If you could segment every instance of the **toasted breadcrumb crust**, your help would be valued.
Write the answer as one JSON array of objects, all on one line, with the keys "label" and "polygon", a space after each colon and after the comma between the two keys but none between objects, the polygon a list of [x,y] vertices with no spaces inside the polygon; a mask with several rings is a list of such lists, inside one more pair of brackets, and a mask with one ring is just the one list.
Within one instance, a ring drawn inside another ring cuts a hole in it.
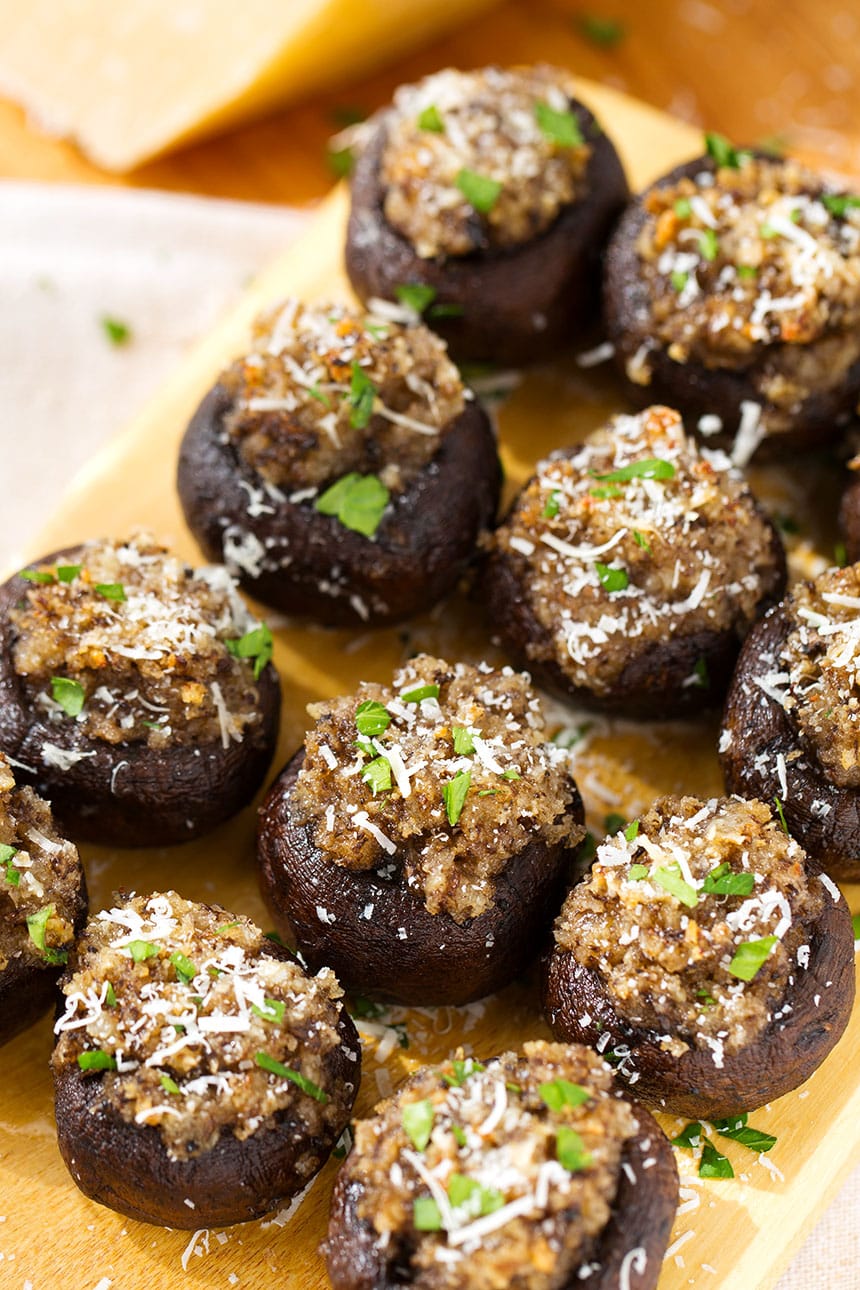
[{"label": "toasted breadcrumb crust", "polygon": [[[744,370],[768,356],[753,376],[761,400],[787,413],[813,393],[838,387],[860,357],[860,206],[824,183],[821,177],[794,161],[740,154],[738,168],[704,165],[697,175],[651,189],[644,200],[646,216],[637,244],[643,277],[649,288],[654,340],[678,364],[694,361],[712,369]],[[649,383],[648,355],[631,358],[627,373],[633,381]]]},{"label": "toasted breadcrumb crust", "polygon": [[[182,745],[238,742],[261,720],[253,661],[232,656],[227,643],[238,640],[255,625],[224,567],[214,566],[194,570],[142,532],[124,542],[101,540],[84,544],[62,564],[36,564],[28,572],[45,581],[30,581],[19,605],[9,613],[13,629],[12,663],[41,719],[60,730],[75,721],[88,738],[112,744],[143,743],[156,750]],[[71,715],[56,696],[56,680],[84,700],[77,715]],[[62,749],[55,749],[56,764],[62,766]]]},{"label": "toasted breadcrumb crust", "polygon": [[309,306],[290,299],[256,318],[249,351],[220,376],[234,401],[226,420],[226,432],[243,462],[261,478],[261,495],[249,503],[263,508],[286,500],[286,493],[317,489],[350,472],[377,474],[392,494],[402,491],[438,450],[440,440],[464,408],[464,388],[458,370],[447,356],[446,344],[414,317],[407,326],[408,310],[389,309],[383,317],[332,304]]},{"label": "toasted breadcrumb crust", "polygon": [[[608,1220],[617,1188],[624,1143],[638,1131],[631,1105],[617,1097],[608,1065],[582,1046],[530,1042],[522,1055],[508,1052],[483,1064],[461,1056],[437,1068],[417,1071],[391,1099],[378,1105],[373,1118],[355,1124],[355,1146],[343,1169],[361,1185],[359,1217],[373,1226],[376,1243],[394,1265],[409,1268],[409,1283],[425,1290],[496,1290],[512,1284],[527,1290],[551,1290],[572,1284]],[[439,1231],[419,1231],[414,1220],[428,1202],[436,1204],[440,1217]],[[423,1116],[431,1125],[427,1144],[421,1149],[409,1129]]]},{"label": "toasted breadcrumb crust", "polygon": [[74,939],[74,923],[82,913],[82,866],[76,847],[57,832],[49,805],[28,787],[17,787],[12,767],[8,759],[0,752],[0,973],[16,958],[50,967],[63,963]]},{"label": "toasted breadcrumb crust", "polygon": [[[570,115],[574,86],[567,71],[543,65],[518,69],[490,67],[469,73],[445,69],[416,84],[399,88],[386,121],[387,136],[380,167],[384,213],[388,223],[409,240],[420,258],[462,256],[484,248],[513,248],[543,233],[565,207],[585,195],[585,173],[592,150],[576,128],[571,145],[540,125],[541,109]],[[478,211],[456,182],[464,170],[499,185],[499,192],[488,211]]]},{"label": "toasted breadcrumb crust", "polygon": [[[678,1057],[690,1048],[711,1050],[716,1064],[755,1040],[767,1023],[788,1015],[790,988],[795,974],[804,971],[809,961],[809,938],[825,902],[819,882],[807,876],[804,851],[784,830],[776,812],[760,801],[666,797],[659,800],[628,834],[622,831],[599,846],[591,875],[572,890],[555,925],[556,945],[572,954],[579,964],[597,973],[618,1015],[632,1025],[655,1032],[665,1050]],[[769,937],[776,939],[751,981],[740,980],[730,968],[741,946]],[[742,885],[737,895],[706,890],[721,877]]]},{"label": "toasted breadcrumb crust", "polygon": [[[180,1160],[209,1151],[225,1132],[242,1141],[288,1115],[305,1137],[315,1138],[343,1120],[353,1089],[334,1084],[327,1059],[340,1045],[341,990],[330,968],[309,978],[296,963],[273,955],[261,931],[248,919],[168,893],[128,898],[91,919],[77,945],[74,962],[62,985],[66,1008],[55,1029],[59,1037],[51,1062],[56,1070],[81,1069],[83,1078],[101,1079],[103,1103],[131,1124],[156,1126],[171,1158]],[[311,1175],[318,1166],[318,1154],[300,1152],[297,1173]],[[102,1053],[111,1068],[86,1067]],[[280,1066],[280,1072],[265,1067],[265,1060]]]},{"label": "toasted breadcrumb crust", "polygon": [[[408,886],[419,895],[430,913],[446,912],[460,923],[492,907],[495,878],[530,841],[575,846],[585,832],[572,816],[574,793],[568,752],[548,743],[540,703],[525,674],[440,660],[421,654],[397,672],[390,687],[362,682],[356,694],[314,705],[308,709],[316,722],[305,741],[305,759],[292,798],[298,822],[313,826],[315,844],[334,863],[351,870],[402,871]],[[383,728],[373,736],[362,736],[363,704],[379,704]],[[460,814],[452,821],[458,792],[463,792]],[[427,697],[412,699],[408,696],[424,691]]]},{"label": "toasted breadcrumb crust", "polygon": [[[616,417],[583,446],[555,454],[540,464],[492,541],[511,565],[546,636],[527,647],[531,658],[556,662],[574,684],[608,696],[634,652],[671,637],[709,631],[747,634],[761,600],[776,590],[782,577],[769,526],[748,488],[723,453],[700,449],[687,437],[679,414],[657,405],[637,415]],[[693,686],[707,683],[693,671],[686,683]],[[632,470],[633,477],[612,477]]]}]

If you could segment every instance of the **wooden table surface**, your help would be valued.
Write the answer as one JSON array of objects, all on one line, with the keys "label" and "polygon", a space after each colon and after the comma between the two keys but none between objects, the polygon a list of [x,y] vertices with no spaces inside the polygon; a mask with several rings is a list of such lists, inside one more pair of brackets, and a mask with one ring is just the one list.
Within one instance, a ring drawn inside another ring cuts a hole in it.
[{"label": "wooden table surface", "polygon": [[[799,151],[825,159],[836,169],[860,174],[860,5],[854,0],[595,0],[593,4],[560,0],[510,0],[491,12],[381,74],[148,165],[121,179],[97,169],[70,146],[51,140],[27,123],[18,107],[0,100],[0,176],[43,180],[125,184],[263,201],[301,203],[320,197],[333,181],[325,161],[326,142],[346,108],[367,111],[385,102],[396,84],[443,66],[549,59],[637,96],[692,123],[718,129],[740,142],[780,139]],[[583,33],[583,18],[617,19],[624,33],[616,44],[602,45]]]}]

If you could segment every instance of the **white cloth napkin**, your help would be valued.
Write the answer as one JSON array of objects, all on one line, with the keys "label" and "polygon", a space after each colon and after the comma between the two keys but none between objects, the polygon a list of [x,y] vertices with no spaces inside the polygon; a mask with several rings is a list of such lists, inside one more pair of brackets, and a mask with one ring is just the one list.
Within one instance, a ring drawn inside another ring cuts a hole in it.
[{"label": "white cloth napkin", "polygon": [[[238,296],[250,277],[288,244],[309,217],[289,209],[127,190],[0,182],[0,403],[2,418],[0,467],[4,521],[0,528],[0,569],[11,566],[43,518],[54,509],[73,475],[112,433],[128,421],[177,362],[186,346],[204,333]],[[777,1286],[779,1290],[857,1290],[860,1282],[860,1175],[858,1168]],[[104,319],[127,326],[131,333],[125,344],[111,344]]]}]

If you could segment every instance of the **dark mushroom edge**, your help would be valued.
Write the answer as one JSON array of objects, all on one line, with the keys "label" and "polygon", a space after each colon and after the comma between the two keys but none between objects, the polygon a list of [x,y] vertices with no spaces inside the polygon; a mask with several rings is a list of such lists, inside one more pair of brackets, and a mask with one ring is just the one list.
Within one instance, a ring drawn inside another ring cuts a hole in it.
[{"label": "dark mushroom edge", "polygon": [[28,787],[16,787],[13,768],[0,751],[0,1046],[36,1022],[51,1007],[56,997],[56,984],[75,938],[87,916],[87,893],[84,871],[76,848],[56,831],[49,806]]},{"label": "dark mushroom edge", "polygon": [[785,555],[778,533],[723,453],[700,448],[686,435],[678,413],[655,406],[633,416],[618,416],[582,446],[560,449],[540,464],[495,533],[478,587],[493,628],[515,661],[560,696],[612,714],[643,719],[672,718],[722,702],[743,637],[757,617],[784,592],[786,574]]},{"label": "dark mushroom edge", "polygon": [[[125,542],[89,542],[42,557],[0,586],[0,745],[14,758],[19,777],[49,799],[58,818],[75,838],[131,847],[183,843],[215,827],[247,805],[261,784],[276,746],[280,708],[280,686],[271,657],[271,633],[249,615],[224,568],[190,569],[142,533]],[[236,696],[236,712],[225,701],[224,688]]]},{"label": "dark mushroom edge", "polygon": [[[840,502],[839,513],[839,527],[844,539],[847,560],[852,563],[860,560],[860,478],[854,473],[844,491]],[[853,472],[860,468],[860,460],[856,457],[849,462],[849,467]]]},{"label": "dark mushroom edge", "polygon": [[[172,893],[131,899],[89,923],[63,984],[66,1008],[57,1024],[59,1038],[52,1058],[59,1150],[77,1186],[90,1198],[136,1220],[184,1229],[226,1225],[256,1219],[304,1189],[323,1165],[348,1122],[359,1081],[361,1045],[330,970],[308,978],[285,948],[267,939],[251,922],[217,907],[190,904]],[[184,1020],[175,1040],[162,1044],[162,1015],[174,1011]],[[88,1014],[86,1027],[73,1025]]]},{"label": "dark mushroom edge", "polygon": [[765,804],[733,798],[707,801],[662,798],[638,825],[599,846],[592,875],[572,891],[556,923],[554,945],[544,961],[542,990],[545,1015],[556,1038],[590,1044],[612,1061],[637,1098],[651,1106],[679,1115],[712,1120],[752,1110],[796,1088],[813,1073],[837,1043],[850,1018],[855,989],[852,921],[846,904],[833,882],[804,868],[804,854]]},{"label": "dark mushroom edge", "polygon": [[724,446],[734,443],[733,456],[741,466],[752,456],[781,455],[829,441],[852,419],[860,391],[860,295],[856,287],[860,226],[856,202],[792,159],[783,160],[755,151],[733,149],[712,140],[712,153],[678,166],[639,195],[620,219],[606,254],[604,308],[607,331],[628,394],[638,404],[661,400],[678,407],[699,431]]},{"label": "dark mushroom edge", "polygon": [[[502,480],[496,442],[487,414],[462,384],[440,341],[425,328],[368,316],[337,306],[313,308],[290,301],[257,322],[256,350],[227,370],[199,405],[182,440],[177,485],[187,523],[207,557],[223,561],[252,595],[281,611],[331,626],[376,626],[400,621],[424,610],[454,589],[472,561],[479,536],[494,523]],[[350,498],[335,490],[354,487]]]},{"label": "dark mushroom edge", "polygon": [[[595,1290],[651,1290],[657,1283],[678,1199],[678,1172],[668,1140],[646,1110],[622,1097],[605,1064],[586,1049],[537,1042],[526,1044],[524,1057],[509,1053],[482,1063],[463,1056],[412,1076],[391,1100],[379,1104],[373,1118],[355,1125],[356,1144],[341,1168],[335,1184],[325,1254],[334,1290],[388,1290],[429,1277],[441,1287],[470,1285],[472,1274],[510,1278],[530,1290],[585,1285]],[[518,1146],[528,1152],[515,1162],[511,1151]]]},{"label": "dark mushroom edge", "polygon": [[[413,299],[417,289],[433,302],[423,308],[426,321],[446,339],[457,358],[520,365],[557,350],[593,324],[599,313],[601,256],[611,230],[629,195],[624,171],[613,144],[587,108],[572,97],[567,73],[547,67],[510,71],[490,68],[474,73],[443,72],[414,87],[402,87],[393,106],[372,119],[371,134],[358,159],[353,177],[345,263],[352,286],[363,301]],[[426,175],[414,159],[407,167],[404,188],[419,220],[430,214],[444,226],[456,217],[462,225],[460,243],[451,254],[429,242],[420,255],[414,239],[396,227],[386,215],[385,157],[393,131],[411,115],[419,121],[423,103],[431,104],[440,84],[458,116],[460,141],[471,109],[483,124],[480,138],[458,156],[459,145],[449,141],[444,131],[445,107],[440,113],[441,130],[422,131],[413,142],[431,161]],[[574,173],[573,193],[559,206],[549,182],[567,157]],[[505,132],[513,129],[513,114],[503,115],[499,103],[511,93],[529,104],[515,115],[521,137],[505,139]],[[508,158],[543,153],[530,172],[523,168],[514,181],[505,171]],[[508,204],[518,231],[508,245],[498,245]],[[472,175],[492,186],[489,193],[470,193],[463,177]],[[539,114],[549,106],[554,119],[541,125]],[[440,165],[441,179],[431,180],[433,164]],[[544,227],[544,208],[553,211],[549,225]]]},{"label": "dark mushroom edge", "polygon": [[[514,979],[536,955],[549,920],[557,909],[584,833],[582,803],[563,750],[542,742],[543,721],[526,677],[419,656],[396,675],[392,689],[362,684],[356,696],[317,705],[317,724],[274,784],[260,812],[258,859],[262,893],[278,929],[295,940],[310,967],[329,963],[349,990],[411,1004],[462,1004],[496,991]],[[355,746],[374,711],[386,727],[360,750]],[[430,696],[416,702],[401,698],[423,687]],[[496,732],[506,720],[507,744]]]},{"label": "dark mushroom edge", "polygon": [[856,732],[858,615],[860,611],[860,564],[826,571],[813,581],[796,586],[790,596],[759,623],[745,642],[726,702],[719,748],[724,778],[729,791],[770,801],[778,796],[787,825],[813,861],[835,877],[847,880],[860,879],[860,751]]}]

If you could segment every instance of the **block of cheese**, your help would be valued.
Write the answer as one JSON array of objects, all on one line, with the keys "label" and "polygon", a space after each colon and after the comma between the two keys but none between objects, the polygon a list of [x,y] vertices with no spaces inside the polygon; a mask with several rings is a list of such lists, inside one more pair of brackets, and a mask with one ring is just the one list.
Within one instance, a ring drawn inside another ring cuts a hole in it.
[{"label": "block of cheese", "polygon": [[102,168],[122,172],[188,141],[212,133],[306,94],[351,80],[493,4],[493,0],[238,0],[61,0],[4,0],[0,53],[0,92],[22,104],[38,125],[53,134],[72,139]]}]

